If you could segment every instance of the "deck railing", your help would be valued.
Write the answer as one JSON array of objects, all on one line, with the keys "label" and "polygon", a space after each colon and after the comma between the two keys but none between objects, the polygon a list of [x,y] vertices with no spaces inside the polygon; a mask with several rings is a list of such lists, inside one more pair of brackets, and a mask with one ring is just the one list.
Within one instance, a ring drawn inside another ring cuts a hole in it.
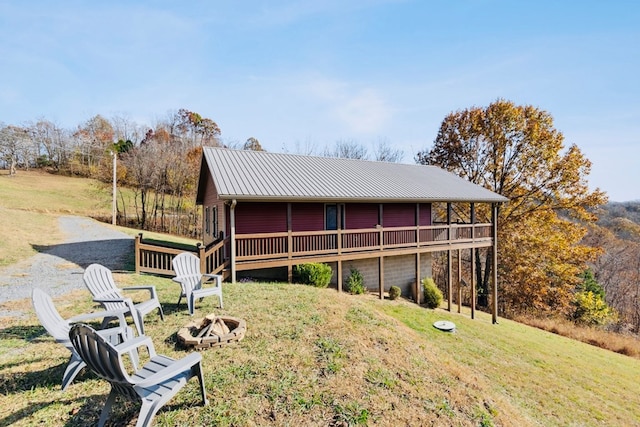
[{"label": "deck railing", "polygon": [[[431,245],[435,251],[439,246],[443,249],[452,244],[483,242],[490,241],[492,237],[492,224],[461,224],[383,228],[302,232],[290,232],[243,234],[236,235],[236,263],[320,256],[350,254],[357,252],[376,252],[407,248],[419,248]],[[196,246],[191,248],[162,246],[155,243],[145,242],[141,234],[135,239],[136,273],[143,272],[164,275],[173,275],[171,260],[179,253],[186,250],[192,251],[201,258],[201,271],[220,275],[229,264],[230,242],[229,237],[208,247]]]},{"label": "deck railing", "polygon": [[398,248],[408,248],[432,245],[444,245],[456,243],[491,240],[492,224],[452,224],[444,225],[362,229],[350,230],[339,230],[308,232],[290,232],[247,234],[236,234],[236,262],[271,259],[288,257],[293,258],[316,255],[339,254],[354,252],[381,251]]},{"label": "deck railing", "polygon": [[177,246],[165,244],[161,244],[153,241],[145,241],[141,232],[135,239],[135,265],[136,273],[147,273],[170,276],[174,275],[172,264],[173,258],[178,254],[185,251],[192,252],[200,258],[201,267],[201,271],[213,274],[219,274],[225,268],[227,261],[225,255],[225,247],[228,243],[228,238],[208,247],[197,245],[191,246],[185,245]]}]

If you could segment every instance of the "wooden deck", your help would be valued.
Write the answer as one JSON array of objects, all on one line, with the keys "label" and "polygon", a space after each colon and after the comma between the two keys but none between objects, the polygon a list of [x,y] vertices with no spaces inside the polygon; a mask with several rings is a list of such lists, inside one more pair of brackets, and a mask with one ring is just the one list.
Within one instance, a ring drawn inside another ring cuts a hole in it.
[{"label": "wooden deck", "polygon": [[[235,235],[235,255],[234,260],[236,271],[275,267],[289,266],[309,262],[333,262],[384,256],[404,255],[447,250],[489,247],[493,244],[492,223],[481,224],[438,224],[430,226],[382,228],[304,232],[290,232]],[[171,263],[173,257],[184,250],[160,246],[146,242],[140,233],[135,242],[136,273],[149,273],[173,276]],[[208,247],[194,246],[192,251],[201,258],[201,269],[207,273],[227,275],[232,260],[231,253],[231,237],[227,238]]]}]

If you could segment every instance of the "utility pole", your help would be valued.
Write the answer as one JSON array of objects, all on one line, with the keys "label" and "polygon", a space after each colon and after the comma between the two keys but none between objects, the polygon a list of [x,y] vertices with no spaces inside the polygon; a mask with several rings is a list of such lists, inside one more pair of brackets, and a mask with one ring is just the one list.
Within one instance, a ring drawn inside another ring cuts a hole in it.
[{"label": "utility pole", "polygon": [[117,156],[115,151],[111,151],[111,152],[113,159],[113,180],[112,203],[112,225],[116,225],[117,208],[116,187],[116,160]]}]

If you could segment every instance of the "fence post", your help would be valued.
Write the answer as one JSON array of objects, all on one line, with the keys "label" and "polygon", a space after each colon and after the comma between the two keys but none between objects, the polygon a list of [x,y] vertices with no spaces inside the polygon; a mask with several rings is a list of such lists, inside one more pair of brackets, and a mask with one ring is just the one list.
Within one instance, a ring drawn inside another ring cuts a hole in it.
[{"label": "fence post", "polygon": [[134,250],[135,254],[135,272],[136,274],[140,274],[140,265],[141,261],[140,252],[140,246],[142,238],[143,233],[139,233],[135,238]]},{"label": "fence post", "polygon": [[198,256],[200,260],[200,270],[203,274],[207,274],[209,273],[206,268],[206,257],[205,248],[199,241],[196,245],[198,253]]}]

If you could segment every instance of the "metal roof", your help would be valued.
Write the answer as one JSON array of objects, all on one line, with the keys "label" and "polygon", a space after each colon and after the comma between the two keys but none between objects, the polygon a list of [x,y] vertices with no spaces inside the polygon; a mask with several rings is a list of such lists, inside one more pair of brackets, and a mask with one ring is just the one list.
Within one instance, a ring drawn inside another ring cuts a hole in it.
[{"label": "metal roof", "polygon": [[[419,202],[424,201],[479,202],[507,202],[506,198],[435,166],[416,165],[337,158],[321,157],[208,147],[203,147],[203,164],[201,168],[201,187],[205,166],[209,170],[220,199],[253,200],[353,201]],[[198,189],[198,202],[202,201],[202,188]]]}]

